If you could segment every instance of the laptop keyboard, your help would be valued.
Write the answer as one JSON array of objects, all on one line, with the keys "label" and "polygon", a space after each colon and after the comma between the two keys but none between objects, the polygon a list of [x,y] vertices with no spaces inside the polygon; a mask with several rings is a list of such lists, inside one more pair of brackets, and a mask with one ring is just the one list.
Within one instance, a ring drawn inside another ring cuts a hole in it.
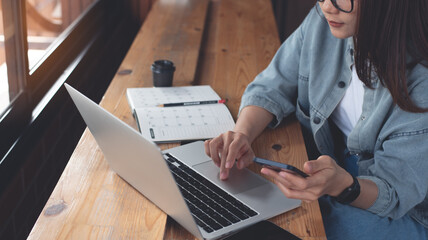
[{"label": "laptop keyboard", "polygon": [[166,161],[193,216],[197,224],[209,233],[254,216],[259,215],[255,211],[205,178],[195,171],[168,153],[164,155]]}]

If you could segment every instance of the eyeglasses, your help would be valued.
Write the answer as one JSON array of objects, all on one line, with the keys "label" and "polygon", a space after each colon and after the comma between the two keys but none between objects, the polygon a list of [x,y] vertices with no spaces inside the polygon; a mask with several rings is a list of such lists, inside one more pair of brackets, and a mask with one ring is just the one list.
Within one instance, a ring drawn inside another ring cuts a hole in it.
[{"label": "eyeglasses", "polygon": [[[348,13],[352,12],[354,7],[354,0],[330,0],[334,7],[343,12]],[[318,2],[323,2],[326,0],[318,0]]]}]

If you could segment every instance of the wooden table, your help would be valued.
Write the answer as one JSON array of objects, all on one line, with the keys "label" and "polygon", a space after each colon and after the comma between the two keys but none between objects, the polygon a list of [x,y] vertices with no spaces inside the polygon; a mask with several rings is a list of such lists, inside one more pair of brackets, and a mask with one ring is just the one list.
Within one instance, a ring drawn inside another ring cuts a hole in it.
[{"label": "wooden table", "polygon": [[[177,67],[174,78],[174,86],[189,85],[210,84],[221,97],[229,99],[227,106],[236,119],[241,96],[247,84],[253,80],[255,76],[267,66],[280,44],[270,0],[158,0],[154,5],[116,75],[109,87],[100,105],[136,129],[136,123],[128,107],[125,93],[127,87],[152,87],[150,65],[156,59],[171,59]],[[28,237],[31,239],[190,239],[195,238],[113,172],[109,167],[90,132],[86,130],[45,207]],[[295,165],[301,168],[307,159],[300,126],[295,120],[289,119],[276,130],[266,130],[252,145],[258,156]],[[270,219],[273,222],[303,239],[326,239],[318,202],[302,203],[301,207]],[[162,144],[161,149],[170,148],[178,144]],[[257,172],[261,169],[257,166],[249,167]]]}]

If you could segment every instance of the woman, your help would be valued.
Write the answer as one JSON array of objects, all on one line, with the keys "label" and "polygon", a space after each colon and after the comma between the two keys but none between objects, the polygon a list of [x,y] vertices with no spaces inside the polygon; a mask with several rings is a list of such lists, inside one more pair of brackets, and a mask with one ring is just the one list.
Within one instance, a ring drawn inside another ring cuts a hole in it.
[{"label": "woman", "polygon": [[310,201],[319,200],[328,239],[428,239],[428,93],[428,0],[321,0],[312,10],[301,25],[286,41],[278,51],[270,64],[247,88],[242,98],[240,113],[234,130],[223,134],[205,143],[206,152],[220,168],[220,177],[226,180],[236,158],[238,168],[243,168],[250,164],[254,156],[250,145],[266,126],[276,127],[285,116],[295,113],[304,130],[310,133],[307,143],[312,142],[317,147],[308,149],[318,151],[317,158],[304,164],[303,170],[311,177],[304,178],[285,172],[278,173],[263,167],[261,173],[274,178],[276,184],[287,197]]}]

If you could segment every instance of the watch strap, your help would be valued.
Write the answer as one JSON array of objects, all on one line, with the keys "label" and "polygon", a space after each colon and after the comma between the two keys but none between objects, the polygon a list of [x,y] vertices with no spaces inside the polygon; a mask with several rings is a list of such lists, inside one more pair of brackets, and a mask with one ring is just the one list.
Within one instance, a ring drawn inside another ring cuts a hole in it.
[{"label": "watch strap", "polygon": [[340,203],[345,204],[349,204],[355,200],[360,194],[360,185],[357,178],[353,176],[353,182],[350,186],[346,188],[336,197],[334,198]]}]

